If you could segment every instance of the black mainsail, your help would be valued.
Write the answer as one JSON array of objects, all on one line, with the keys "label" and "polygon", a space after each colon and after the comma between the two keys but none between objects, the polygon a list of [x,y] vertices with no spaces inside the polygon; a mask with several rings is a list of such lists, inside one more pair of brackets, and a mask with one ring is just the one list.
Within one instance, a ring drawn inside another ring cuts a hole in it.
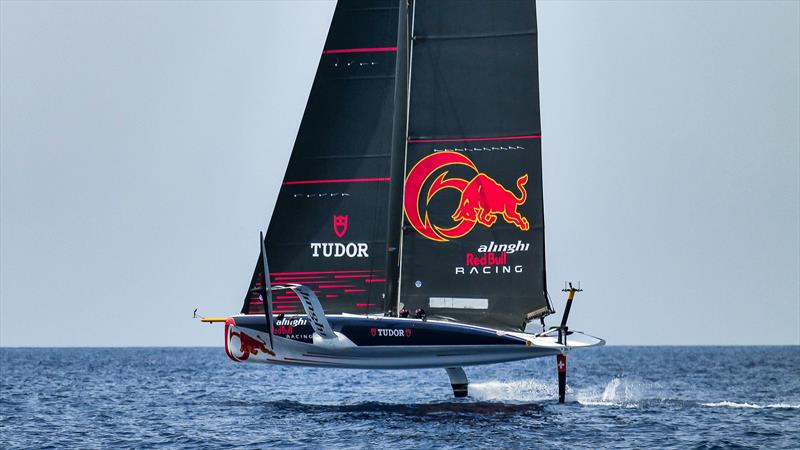
[{"label": "black mainsail", "polygon": [[499,328],[520,329],[524,321],[551,312],[546,293],[536,21],[535,3],[531,0],[419,0],[414,3],[411,54],[410,98],[405,195],[405,216],[402,255],[401,303],[408,309],[424,308],[430,314]]},{"label": "black mainsail", "polygon": [[[534,0],[339,0],[266,239],[272,283],[301,283],[314,289],[327,313],[357,313],[425,309],[429,315],[503,329],[520,329],[526,321],[552,312],[546,290],[536,22]],[[264,276],[257,265],[242,313],[264,313],[257,291]],[[303,311],[296,296],[288,294],[275,296],[275,313]]]}]

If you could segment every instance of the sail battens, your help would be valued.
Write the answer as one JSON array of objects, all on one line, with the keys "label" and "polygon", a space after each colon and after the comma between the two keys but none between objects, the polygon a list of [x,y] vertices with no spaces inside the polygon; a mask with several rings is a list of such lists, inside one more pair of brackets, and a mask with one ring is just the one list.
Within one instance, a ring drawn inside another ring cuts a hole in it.
[{"label": "sail battens", "polygon": [[324,54],[334,54],[357,53],[368,53],[375,52],[373,53],[384,52],[397,52],[397,47],[365,47],[363,48],[334,49],[328,49],[321,52]]},{"label": "sail battens", "polygon": [[522,31],[513,32],[491,33],[459,34],[439,35],[417,35],[413,36],[413,41],[434,40],[443,40],[466,39],[493,38],[507,37],[529,35],[535,35],[537,34],[536,30],[524,30]]},{"label": "sail battens", "polygon": [[308,161],[320,161],[333,160],[354,159],[387,158],[392,155],[388,153],[378,153],[380,154],[357,155],[339,154],[335,155],[315,156],[307,156],[301,159]]},{"label": "sail battens", "polygon": [[303,275],[312,275],[333,274],[356,273],[371,272],[371,270],[336,270],[332,271],[307,271],[285,272],[271,272],[271,275],[276,276]]},{"label": "sail battens", "polygon": [[381,182],[387,182],[392,180],[388,177],[374,177],[372,178],[362,178],[340,179],[311,180],[284,181],[282,185],[292,185],[315,184],[338,183],[358,183]]},{"label": "sail battens", "polygon": [[332,77],[328,79],[331,81],[339,81],[362,80],[391,80],[396,77],[393,75],[349,75],[345,76]]},{"label": "sail battens", "polygon": [[[271,245],[276,248],[303,247],[309,247],[309,243],[302,241],[287,241],[283,242],[277,242]],[[379,239],[363,239],[359,242],[368,244],[372,245],[377,244],[384,244],[387,242]],[[321,247],[317,247],[315,242],[313,248],[311,249],[315,248],[319,251]],[[324,245],[328,248],[328,242]],[[334,243],[330,243],[333,245]]]},{"label": "sail battens", "polygon": [[[398,6],[395,4],[388,6],[357,6],[353,7],[349,6],[345,6],[341,8],[341,11],[346,12],[366,12],[387,11],[394,12],[398,10]],[[371,1],[376,1],[374,0],[368,0]]]},{"label": "sail battens", "polygon": [[532,135],[510,136],[484,137],[473,137],[451,138],[432,139],[420,138],[409,138],[408,143],[435,143],[458,142],[467,142],[490,141],[518,140],[533,139],[541,139],[541,134],[530,134]]}]

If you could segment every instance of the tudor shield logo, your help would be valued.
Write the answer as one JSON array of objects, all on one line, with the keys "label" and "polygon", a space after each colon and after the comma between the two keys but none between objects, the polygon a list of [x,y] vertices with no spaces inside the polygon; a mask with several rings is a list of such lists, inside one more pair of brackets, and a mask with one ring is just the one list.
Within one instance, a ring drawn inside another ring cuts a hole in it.
[{"label": "tudor shield logo", "polygon": [[348,215],[341,216],[333,215],[333,225],[334,231],[337,237],[340,238],[344,237],[347,231],[348,221]]},{"label": "tudor shield logo", "polygon": [[[337,258],[343,257],[352,258],[364,258],[369,257],[368,252],[369,244],[364,242],[311,242],[310,247],[312,257]],[[338,216],[333,214],[333,230],[338,239],[342,239],[347,232],[349,220],[347,215]]]},{"label": "tudor shield logo", "polygon": [[[521,175],[516,182],[517,195],[477,168],[467,156],[455,152],[445,151],[434,153],[423,158],[410,170],[405,181],[405,195],[404,212],[412,227],[423,236],[430,240],[442,242],[462,237],[468,233],[479,223],[486,227],[492,227],[499,217],[523,231],[530,229],[529,221],[518,212],[518,207],[527,201],[525,186],[528,180],[528,174]],[[424,198],[426,207],[435,195],[445,189],[454,189],[460,193],[460,200],[454,207],[451,217],[456,224],[448,228],[431,223],[426,211],[420,211],[420,200]],[[464,166],[474,171],[475,175],[470,179],[447,177],[448,172],[442,172],[432,183],[423,197],[422,189],[428,179],[438,170],[454,166]]]}]

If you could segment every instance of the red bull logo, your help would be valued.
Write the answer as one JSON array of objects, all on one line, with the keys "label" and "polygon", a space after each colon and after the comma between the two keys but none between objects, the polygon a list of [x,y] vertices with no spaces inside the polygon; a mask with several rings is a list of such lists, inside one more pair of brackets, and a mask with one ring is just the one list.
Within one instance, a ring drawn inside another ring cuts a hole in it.
[{"label": "red bull logo", "polygon": [[[247,360],[252,355],[257,355],[259,351],[272,356],[277,356],[274,352],[267,348],[266,343],[258,337],[253,337],[242,331],[230,331],[230,337],[237,337],[240,343],[239,350],[242,356],[235,356],[235,359],[242,361]],[[232,353],[230,356],[234,356]]]},{"label": "red bull logo", "polygon": [[[479,223],[487,228],[493,226],[499,217],[523,231],[529,230],[530,226],[528,220],[519,213],[518,207],[527,201],[527,193],[524,187],[528,180],[528,174],[522,174],[515,183],[519,196],[512,192],[486,174],[481,172],[467,156],[459,153],[445,151],[431,154],[422,159],[410,170],[406,179],[404,207],[405,213],[412,227],[422,235],[431,240],[442,242],[462,237],[468,233]],[[443,172],[435,178],[424,198],[427,206],[436,194],[445,189],[454,189],[460,193],[460,200],[451,217],[456,224],[450,227],[440,227],[430,222],[427,212],[420,211],[420,201],[423,187],[431,176],[437,171],[452,166],[465,166],[476,174],[470,179],[447,177],[448,171]]]}]

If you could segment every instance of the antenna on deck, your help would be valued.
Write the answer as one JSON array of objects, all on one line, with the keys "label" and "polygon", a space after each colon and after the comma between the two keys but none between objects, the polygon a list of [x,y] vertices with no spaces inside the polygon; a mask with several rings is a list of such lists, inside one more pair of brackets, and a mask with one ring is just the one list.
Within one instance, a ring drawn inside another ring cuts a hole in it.
[{"label": "antenna on deck", "polygon": [[[580,280],[576,289],[571,282],[566,282],[562,292],[567,292],[567,300],[561,323],[558,329],[558,340],[559,344],[566,346],[568,332],[567,322],[575,293],[583,291],[580,287]],[[559,403],[565,403],[567,365],[566,356],[563,349],[562,352],[556,355],[556,364],[558,376]]]},{"label": "antenna on deck", "polygon": [[567,323],[575,293],[582,292],[579,280],[577,288],[573,286],[572,282],[565,282],[565,286],[562,292],[567,292],[567,301],[560,325],[558,328],[559,334],[558,342],[563,345],[566,345],[566,338],[568,331]]}]

